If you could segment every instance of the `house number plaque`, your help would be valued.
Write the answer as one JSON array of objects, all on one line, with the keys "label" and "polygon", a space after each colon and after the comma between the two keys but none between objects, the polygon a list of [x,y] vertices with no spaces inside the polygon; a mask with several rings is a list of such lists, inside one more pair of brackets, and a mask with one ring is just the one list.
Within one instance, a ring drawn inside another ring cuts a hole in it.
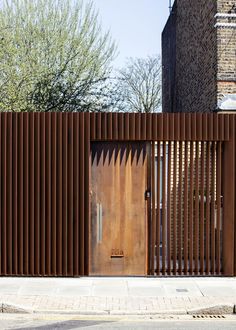
[{"label": "house number plaque", "polygon": [[124,257],[124,255],[123,250],[117,249],[112,249],[111,252],[111,258],[120,258]]}]

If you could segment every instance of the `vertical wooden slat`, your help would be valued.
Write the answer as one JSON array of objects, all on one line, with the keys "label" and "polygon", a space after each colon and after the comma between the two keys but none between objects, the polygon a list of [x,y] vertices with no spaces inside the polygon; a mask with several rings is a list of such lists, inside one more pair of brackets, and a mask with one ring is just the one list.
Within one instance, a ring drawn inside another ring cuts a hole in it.
[{"label": "vertical wooden slat", "polygon": [[35,257],[35,251],[34,247],[35,243],[35,234],[34,236],[35,228],[35,206],[34,202],[35,202],[34,198],[35,198],[34,192],[35,188],[35,147],[35,126],[34,128],[35,120],[35,113],[32,113],[29,118],[29,247],[30,245],[29,254],[29,266],[30,264],[29,271],[30,275],[34,275],[35,271],[35,267],[34,263]]},{"label": "vertical wooden slat", "polygon": [[74,146],[73,143],[73,113],[69,113],[68,116],[68,220],[67,247],[67,251],[68,251],[67,255],[68,265],[68,275],[71,276],[73,275],[73,211],[74,207],[73,202],[73,176],[74,178],[73,157],[74,156],[73,151]]},{"label": "vertical wooden slat", "polygon": [[166,235],[167,231],[166,218],[166,143],[164,140],[163,145],[163,158],[162,177],[162,275],[165,275],[166,273]]},{"label": "vertical wooden slat", "polygon": [[176,275],[177,267],[177,222],[176,224],[177,218],[177,196],[176,192],[177,188],[177,141],[175,141],[174,144],[174,161],[173,180],[173,274]]},{"label": "vertical wooden slat", "polygon": [[118,124],[118,131],[119,129],[118,133],[119,139],[120,141],[124,140],[124,115],[122,112],[120,115],[119,113]]},{"label": "vertical wooden slat", "polygon": [[196,113],[196,128],[197,140],[200,141],[202,140],[202,124],[203,126],[202,117],[202,113]]},{"label": "vertical wooden slat", "polygon": [[188,183],[189,163],[189,151],[188,153],[189,147],[189,143],[187,140],[185,143],[185,152],[184,157],[185,155],[184,166],[184,219],[183,217],[184,221],[184,274],[187,275],[188,273],[188,240],[189,236],[188,234],[189,230],[188,221],[189,221],[188,216],[188,197],[189,193],[188,188]]},{"label": "vertical wooden slat", "polygon": [[[229,121],[230,117],[229,114],[224,114],[224,138],[227,142],[230,138],[229,133],[230,132]],[[234,116],[234,120],[236,117],[236,116]]]},{"label": "vertical wooden slat", "polygon": [[[13,137],[12,135],[13,143],[13,154],[12,158],[13,172],[12,182],[13,200],[12,209],[13,207],[12,213],[13,211],[13,238],[12,236],[13,242],[13,274],[16,275],[18,274],[18,202],[17,204],[18,194],[17,192],[18,188],[18,184],[17,186],[18,180],[17,172],[18,164],[18,153],[17,155],[18,147],[18,115],[14,113],[13,120]],[[1,153],[1,145],[0,147],[0,155]],[[0,146],[1,144],[1,137],[0,139]],[[1,126],[1,120],[0,122],[0,128]],[[0,174],[1,172],[1,166],[0,168]],[[1,204],[0,202],[0,206],[1,208]],[[1,155],[0,158],[1,160]],[[1,238],[1,233],[0,236]]]},{"label": "vertical wooden slat", "polygon": [[63,116],[63,121],[62,130],[63,128],[62,137],[63,135],[62,141],[63,145],[62,150],[63,155],[62,158],[63,162],[62,183],[63,190],[62,201],[62,212],[63,216],[62,227],[62,270],[63,276],[66,276],[68,272],[68,113],[64,113]]},{"label": "vertical wooden slat", "polygon": [[[91,113],[90,115],[91,131],[91,137],[90,135],[91,140],[95,140],[96,138],[96,113]],[[110,139],[110,130],[108,134],[108,135]],[[79,113],[76,114],[79,116]]]},{"label": "vertical wooden slat", "polygon": [[[107,138],[107,113],[101,113],[101,131],[102,129],[101,136],[102,140],[106,140]],[[119,119],[120,121],[120,116]],[[88,119],[89,121],[89,118]]]},{"label": "vertical wooden slat", "polygon": [[194,212],[193,208],[194,198],[193,194],[194,188],[194,142],[191,142],[190,145],[190,184],[189,203],[189,274],[192,275],[193,273],[193,238],[194,240],[193,231],[193,212]]},{"label": "vertical wooden slat", "polygon": [[210,166],[211,148],[211,142],[207,142],[206,151],[206,239],[205,243],[206,247],[206,275],[208,275],[210,271],[210,184],[211,170]]},{"label": "vertical wooden slat", "polygon": [[203,113],[202,116],[202,127],[203,133],[202,137],[203,141],[207,141],[208,137],[208,117],[207,113]]},{"label": "vertical wooden slat", "polygon": [[220,114],[218,115],[219,127],[219,137],[218,135],[219,140],[223,141],[224,139],[224,134],[225,136],[224,129],[224,114]]},{"label": "vertical wooden slat", "polygon": [[152,140],[152,115],[151,113],[147,113],[146,116],[146,134],[147,140]]},{"label": "vertical wooden slat", "polygon": [[24,149],[23,159],[24,173],[24,177],[23,181],[24,189],[23,188],[24,194],[24,201],[23,205],[24,213],[24,217],[23,221],[24,225],[23,227],[24,233],[24,265],[23,270],[25,275],[29,273],[29,115],[30,114],[26,113],[23,116],[23,127]]},{"label": "vertical wooden slat", "polygon": [[2,165],[3,161],[2,146],[2,118],[3,116],[1,112],[0,115],[0,241],[1,239],[0,246],[0,252],[1,256],[0,263],[0,275],[4,274],[3,273],[2,268],[2,224],[3,220],[2,213],[2,198],[3,194],[2,189]]},{"label": "vertical wooden slat", "polygon": [[205,243],[204,240],[205,242],[204,236],[205,238],[204,227],[204,218],[205,220],[204,213],[204,208],[205,204],[204,200],[205,196],[205,143],[203,142],[201,142],[201,191],[200,210],[200,274],[203,275],[204,273],[204,253],[205,249],[204,247]]},{"label": "vertical wooden slat", "polygon": [[195,201],[194,208],[195,206],[194,219],[194,240],[195,246],[194,253],[195,271],[195,275],[198,275],[199,269],[199,143],[197,140],[196,145],[196,150],[195,169]]},{"label": "vertical wooden slat", "polygon": [[[157,116],[156,114],[152,114],[152,137],[154,140],[158,140],[160,141],[161,139],[159,126],[162,121],[158,120],[157,121]],[[160,119],[159,117],[158,119]]]},{"label": "vertical wooden slat", "polygon": [[112,120],[113,116],[112,118],[112,113],[108,113],[107,116],[108,116],[107,120],[108,134],[108,140],[111,140],[113,135],[112,134]]},{"label": "vertical wooden slat", "polygon": [[155,188],[155,141],[153,141],[152,144],[151,159],[152,163],[151,168],[152,173],[151,174],[151,189],[152,205],[152,226],[151,245],[151,274],[154,275],[155,273],[155,267],[154,269],[155,263],[155,255],[156,235],[156,207]]},{"label": "vertical wooden slat", "polygon": [[153,134],[155,134],[156,139],[161,140],[163,140],[163,114],[153,114],[153,118],[152,122],[153,128]]},{"label": "vertical wooden slat", "polygon": [[51,218],[51,208],[52,204],[51,195],[51,189],[52,185],[51,176],[51,161],[52,153],[51,155],[52,150],[51,145],[51,135],[52,131],[51,124],[51,113],[47,113],[45,119],[45,271],[47,275],[51,275],[51,259],[52,255],[51,246],[52,237]]},{"label": "vertical wooden slat", "polygon": [[79,255],[80,275],[84,275],[84,222],[84,114],[82,113],[80,114],[79,123],[79,151],[80,149],[79,158],[79,188],[80,186],[79,211],[80,211],[79,216],[80,221],[79,224],[79,240],[80,244],[79,249]]},{"label": "vertical wooden slat", "polygon": [[222,142],[218,142],[217,145],[217,156],[216,179],[216,190],[217,198],[216,196],[217,210],[217,219],[216,240],[216,272],[218,276],[221,272],[221,177],[222,167],[221,162],[222,156],[221,158],[222,146]]},{"label": "vertical wooden slat", "polygon": [[156,181],[157,187],[157,196],[156,200],[157,206],[157,211],[156,218],[157,216],[156,227],[156,258],[157,262],[156,271],[157,275],[160,275],[160,190],[161,172],[161,141],[157,142],[157,183]]},{"label": "vertical wooden slat", "polygon": [[213,139],[216,141],[218,141],[219,137],[219,115],[217,114],[213,114]]},{"label": "vertical wooden slat", "polygon": [[[136,140],[140,140],[141,138],[141,113],[137,113],[136,115],[135,113],[135,138]],[[123,114],[120,115],[122,119],[122,117],[121,115]]]},{"label": "vertical wooden slat", "polygon": [[12,254],[13,250],[12,231],[12,177],[12,113],[7,114],[7,145],[6,149],[7,155],[6,163],[7,165],[6,170],[7,178],[6,176],[7,185],[6,190],[7,194],[6,198],[7,198],[6,204],[7,210],[6,209],[7,221],[6,226],[7,235],[5,238],[7,241],[7,274],[11,275],[12,273]]},{"label": "vertical wooden slat", "polygon": [[172,246],[171,241],[171,222],[172,224],[171,211],[171,179],[172,175],[171,171],[172,167],[172,143],[170,140],[168,143],[168,174],[167,181],[168,185],[167,190],[167,239],[168,259],[168,275],[171,275],[171,250]]},{"label": "vertical wooden slat", "polygon": [[52,229],[51,235],[52,239],[51,244],[51,252],[52,250],[51,258],[52,256],[51,263],[51,269],[52,275],[56,276],[57,270],[57,206],[57,152],[57,114],[54,112],[51,119],[52,123],[51,128],[52,126],[51,141],[51,185],[52,183],[51,190],[51,201],[52,205],[51,208],[52,212],[51,217],[51,231]]},{"label": "vertical wooden slat", "polygon": [[[146,198],[147,202],[147,248],[147,274],[151,275],[151,265],[152,261],[151,256],[151,245],[152,225],[152,221],[151,202],[151,198]],[[150,192],[151,192],[151,180],[152,182],[151,173],[151,158],[152,156],[151,143],[149,142],[146,143],[147,149],[147,187]]]},{"label": "vertical wooden slat", "polygon": [[168,141],[169,139],[169,115],[171,114],[167,113],[163,113],[163,139],[164,141]]},{"label": "vertical wooden slat", "polygon": [[133,115],[129,117],[130,127],[130,134],[129,139],[131,140],[135,140],[135,116]]},{"label": "vertical wooden slat", "polygon": [[182,275],[182,232],[183,228],[182,215],[182,187],[183,171],[182,167],[183,159],[183,144],[181,140],[179,143],[179,173],[178,178],[179,176],[178,189],[178,220],[177,224],[178,230],[178,271],[179,275]]},{"label": "vertical wooden slat", "polygon": [[169,118],[169,135],[168,139],[171,141],[174,141],[175,129],[174,124],[175,124],[174,120],[174,116],[172,115],[170,115]]},{"label": "vertical wooden slat", "polygon": [[73,232],[73,250],[74,262],[73,266],[74,274],[72,275],[79,275],[79,196],[80,192],[79,179],[79,116],[78,114],[74,114],[73,142],[74,155],[73,158],[74,162],[73,167],[73,185],[74,189],[73,194],[73,204],[74,208],[73,219],[74,223]]},{"label": "vertical wooden slat", "polygon": [[185,141],[186,137],[186,115],[187,114],[183,113],[180,119],[180,139],[181,141]]},{"label": "vertical wooden slat", "polygon": [[236,134],[235,130],[236,126],[236,115],[230,115],[229,128],[229,141],[224,143],[223,157],[222,162],[222,190],[224,198],[223,225],[223,230],[222,235],[223,239],[222,254],[222,271],[224,275],[232,276],[234,273],[234,266],[235,238],[234,233],[235,229],[236,195],[235,191],[236,175]]},{"label": "vertical wooden slat", "polygon": [[[40,194],[40,150],[41,152],[40,143],[40,113],[35,113],[34,127],[35,129],[35,142],[34,146],[35,150],[35,180],[34,199],[35,211],[34,213],[35,219],[34,244],[34,271],[35,275],[39,275],[40,273]],[[19,164],[20,162],[20,154],[19,156]],[[21,187],[20,182],[19,183],[19,187]],[[19,128],[19,133],[20,131],[20,126]],[[20,117],[19,120],[20,122]],[[19,143],[20,145],[20,140]]]},{"label": "vertical wooden slat", "polygon": [[[23,168],[24,168],[23,161],[24,142],[23,139],[23,113],[20,113],[18,119],[19,119],[18,124],[19,122],[18,131],[18,157],[19,161],[18,166],[18,209],[19,214],[18,235],[18,274],[22,276],[24,272],[23,267],[23,218],[24,220],[23,213],[23,177],[24,173]],[[3,140],[2,142],[2,148],[4,147]],[[3,161],[2,166],[3,167],[4,166],[4,162]],[[3,154],[4,157],[4,151],[2,154]],[[2,119],[3,120],[4,116]]]},{"label": "vertical wooden slat", "polygon": [[7,274],[7,242],[6,238],[7,230],[7,197],[7,177],[6,173],[7,169],[7,120],[7,114],[3,112],[2,117],[2,130],[1,128],[2,134],[2,182],[2,201],[1,210],[2,214],[1,239],[1,266],[2,272],[3,274]]},{"label": "vertical wooden slat", "polygon": [[130,132],[129,121],[129,115],[130,115],[129,113],[125,113],[124,116],[124,136],[125,140],[129,140],[130,136]]},{"label": "vertical wooden slat", "polygon": [[192,141],[196,141],[197,139],[197,135],[196,120],[196,115],[198,114],[194,113],[193,112],[191,119],[191,139]]},{"label": "vertical wooden slat", "polygon": [[45,275],[45,264],[46,258],[45,241],[46,237],[45,233],[46,229],[46,225],[45,220],[46,220],[45,199],[46,186],[45,183],[45,113],[40,116],[41,121],[40,130],[40,154],[41,152],[40,159],[40,273],[41,275]]},{"label": "vertical wooden slat", "polygon": [[185,134],[186,141],[191,141],[191,113],[186,113],[185,116],[185,123],[186,127]]},{"label": "vertical wooden slat", "polygon": [[180,141],[180,137],[181,139],[180,134],[180,113],[175,113],[174,116],[174,131],[175,137],[174,135],[175,141]]},{"label": "vertical wooden slat", "polygon": [[144,142],[146,139],[146,116],[145,114],[141,114],[141,138]]},{"label": "vertical wooden slat", "polygon": [[2,162],[3,158],[2,151],[2,117],[3,117],[1,112],[0,115],[0,241],[1,239],[0,246],[0,252],[1,256],[0,263],[0,275],[2,275],[3,274],[2,269],[2,219],[3,221],[2,212],[2,194],[3,196],[2,187]]},{"label": "vertical wooden slat", "polygon": [[58,119],[57,126],[57,180],[57,258],[56,262],[57,268],[57,273],[59,276],[62,275],[62,221],[62,194],[63,190],[62,179],[63,172],[62,161],[63,154],[62,153],[62,113],[59,113],[57,119]]},{"label": "vertical wooden slat", "polygon": [[209,141],[213,141],[214,139],[214,133],[213,135],[214,131],[213,119],[213,115],[208,114],[209,118],[208,116],[208,139]]},{"label": "vertical wooden slat", "polygon": [[[236,158],[235,155],[231,161],[233,160],[233,164],[234,170],[233,168],[234,174],[234,187],[235,187],[233,191],[234,191],[234,204],[233,217],[235,216],[236,212]],[[225,226],[224,221],[224,209],[225,205],[224,200],[224,192],[225,194],[224,185],[224,162],[225,156],[223,153],[222,166],[222,185],[223,205],[223,210],[222,223],[222,227]],[[236,244],[234,244],[234,249],[233,253],[234,257],[234,264],[233,273],[235,277],[236,275]],[[231,141],[231,148],[234,150],[236,150],[236,135],[234,134],[234,136],[230,137],[235,140],[233,141]],[[224,254],[223,248],[224,236],[222,232],[222,261],[223,261],[224,257],[223,252]],[[236,239],[236,226],[234,223],[234,237],[233,235],[235,241]],[[236,124],[236,116],[234,116],[234,121],[233,125],[235,130]],[[222,272],[224,266],[223,262],[222,263]],[[232,221],[233,223],[235,222],[231,220],[230,222],[232,225]],[[223,143],[223,151],[225,147]]]},{"label": "vertical wooden slat", "polygon": [[112,123],[113,123],[112,131],[113,139],[116,140],[118,139],[118,114],[116,113],[113,114],[113,119]]},{"label": "vertical wooden slat", "polygon": [[211,159],[211,169],[212,167],[211,176],[211,274],[214,275],[215,273],[215,174],[216,176],[215,167],[215,160],[216,146],[216,142],[213,142],[212,144]]},{"label": "vertical wooden slat", "polygon": [[88,240],[89,235],[90,205],[89,175],[90,171],[89,167],[90,163],[90,127],[88,117],[89,119],[89,113],[85,113],[85,117],[84,138],[84,224],[85,222],[84,229],[84,242],[85,240],[84,249],[84,275],[88,275],[89,273],[89,238]]},{"label": "vertical wooden slat", "polygon": [[[96,113],[96,139],[101,140],[102,134],[102,128],[101,117],[101,113]],[[113,119],[113,133],[114,131],[116,132],[118,131],[117,122],[116,123]]]}]

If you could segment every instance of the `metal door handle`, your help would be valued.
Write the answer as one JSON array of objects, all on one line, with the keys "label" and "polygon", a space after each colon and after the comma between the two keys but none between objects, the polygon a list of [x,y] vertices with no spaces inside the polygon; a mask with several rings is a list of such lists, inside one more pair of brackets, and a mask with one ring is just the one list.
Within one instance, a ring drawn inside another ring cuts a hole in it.
[{"label": "metal door handle", "polygon": [[102,206],[102,204],[98,203],[97,204],[97,242],[101,242],[102,240],[103,223]]}]

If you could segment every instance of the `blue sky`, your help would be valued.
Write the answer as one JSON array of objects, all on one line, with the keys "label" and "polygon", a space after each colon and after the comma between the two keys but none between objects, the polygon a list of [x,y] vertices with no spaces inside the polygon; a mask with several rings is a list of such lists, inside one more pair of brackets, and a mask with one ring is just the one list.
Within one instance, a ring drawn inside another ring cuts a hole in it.
[{"label": "blue sky", "polygon": [[94,0],[95,5],[99,11],[103,26],[105,30],[110,29],[111,34],[118,44],[119,55],[113,64],[117,67],[124,66],[126,57],[144,57],[148,55],[161,54],[161,33],[168,17],[169,13],[169,0]]}]

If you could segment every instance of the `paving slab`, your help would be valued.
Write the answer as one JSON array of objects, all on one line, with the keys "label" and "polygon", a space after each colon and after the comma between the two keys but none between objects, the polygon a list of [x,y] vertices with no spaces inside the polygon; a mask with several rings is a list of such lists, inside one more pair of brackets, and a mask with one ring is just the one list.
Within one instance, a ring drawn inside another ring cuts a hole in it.
[{"label": "paving slab", "polygon": [[187,282],[181,282],[175,281],[171,283],[164,283],[163,285],[165,292],[165,296],[170,297],[198,297],[203,295],[199,288],[195,283]]},{"label": "paving slab", "polygon": [[91,296],[92,292],[92,290],[91,286],[76,286],[69,285],[71,286],[61,287],[56,289],[55,295],[60,297],[61,296],[69,296],[67,297],[74,296]]},{"label": "paving slab", "polygon": [[6,283],[2,284],[0,279],[0,294],[13,294],[17,295],[19,292],[21,286],[19,285],[13,285],[9,283]]},{"label": "paving slab", "polygon": [[25,285],[19,288],[18,295],[37,295],[39,296],[44,295],[48,296],[50,295],[54,295],[56,292],[56,288],[54,287],[47,287],[42,285],[40,286],[34,286],[28,285],[30,286]]},{"label": "paving slab", "polygon": [[236,289],[231,287],[225,286],[199,286],[200,288],[201,293],[205,296],[218,297],[230,297],[235,296],[236,298]]},{"label": "paving slab", "polygon": [[105,284],[107,285],[101,284],[99,285],[93,285],[92,291],[92,295],[95,296],[106,296],[110,297],[124,296],[128,296],[128,289],[126,285],[111,285]]},{"label": "paving slab", "polygon": [[147,286],[142,287],[138,286],[131,286],[128,288],[129,296],[139,296],[154,297],[165,296],[165,289],[161,286],[151,286],[147,287]]}]

